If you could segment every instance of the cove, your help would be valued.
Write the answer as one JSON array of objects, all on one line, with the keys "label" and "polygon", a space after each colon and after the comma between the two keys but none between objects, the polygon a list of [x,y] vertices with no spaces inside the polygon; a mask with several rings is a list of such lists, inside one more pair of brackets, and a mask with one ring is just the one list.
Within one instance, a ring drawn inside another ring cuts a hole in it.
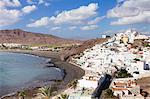
[{"label": "cove", "polygon": [[8,94],[21,89],[35,87],[47,84],[48,83],[53,80],[62,80],[64,75],[62,71],[59,69],[54,67],[46,68],[46,60],[48,59],[40,57],[26,54],[13,53],[7,52],[0,52],[0,96]]}]

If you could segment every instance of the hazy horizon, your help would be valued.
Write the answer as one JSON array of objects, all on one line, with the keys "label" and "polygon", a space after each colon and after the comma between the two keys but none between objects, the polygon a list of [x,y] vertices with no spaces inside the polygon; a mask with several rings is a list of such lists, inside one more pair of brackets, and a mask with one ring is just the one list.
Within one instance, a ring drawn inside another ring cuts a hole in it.
[{"label": "hazy horizon", "polygon": [[150,14],[150,9],[149,0],[109,0],[109,2],[105,0],[71,0],[67,1],[61,0],[1,0],[0,3],[0,30],[9,29],[20,29],[31,32],[49,34],[64,38],[73,39],[88,39],[101,37],[102,34],[112,35],[117,32],[129,29],[130,28],[134,29],[143,33],[147,33],[147,35],[149,35],[150,29],[150,20],[149,22]]}]

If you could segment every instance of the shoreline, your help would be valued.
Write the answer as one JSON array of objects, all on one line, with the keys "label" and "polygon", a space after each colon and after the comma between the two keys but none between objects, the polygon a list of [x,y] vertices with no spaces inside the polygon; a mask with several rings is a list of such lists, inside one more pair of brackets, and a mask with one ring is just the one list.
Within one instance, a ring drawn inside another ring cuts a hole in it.
[{"label": "shoreline", "polygon": [[[5,52],[18,53],[27,54],[37,56],[39,57],[50,58],[54,64],[55,64],[57,68],[61,68],[60,69],[65,71],[66,75],[65,73],[63,81],[59,83],[58,88],[57,94],[58,93],[59,93],[66,89],[67,88],[67,84],[74,80],[75,79],[80,79],[83,75],[84,77],[85,71],[81,68],[79,67],[69,63],[70,62],[61,61],[60,56],[60,52],[56,52],[44,51],[40,51],[24,50],[0,50],[0,52]],[[34,89],[30,88],[32,89],[28,88],[30,89],[28,90],[32,92]],[[1,98],[3,99],[7,99],[7,95],[6,97]],[[8,96],[10,97],[13,95]]]}]

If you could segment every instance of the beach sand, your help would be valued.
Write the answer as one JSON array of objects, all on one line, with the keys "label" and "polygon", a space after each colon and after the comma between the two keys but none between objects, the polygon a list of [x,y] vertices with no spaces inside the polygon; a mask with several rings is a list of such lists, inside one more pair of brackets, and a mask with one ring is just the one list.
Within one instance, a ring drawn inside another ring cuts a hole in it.
[{"label": "beach sand", "polygon": [[[61,82],[59,82],[59,85],[57,82],[58,91],[56,93],[58,94],[63,91],[67,88],[67,84],[74,80],[75,79],[79,79],[84,75],[85,71],[79,67],[78,67],[67,62],[61,61],[60,58],[60,53],[58,52],[42,51],[38,51],[24,50],[2,50],[0,51],[11,52],[18,53],[29,54],[38,56],[52,59],[52,62],[59,68],[65,70],[66,75],[65,76],[63,81]],[[29,88],[28,93],[30,93],[28,97],[28,99],[31,99],[32,95],[33,97],[37,91],[37,87],[36,89],[30,89]],[[14,97],[16,97],[17,96],[13,96],[4,98],[2,99],[18,99]]]}]

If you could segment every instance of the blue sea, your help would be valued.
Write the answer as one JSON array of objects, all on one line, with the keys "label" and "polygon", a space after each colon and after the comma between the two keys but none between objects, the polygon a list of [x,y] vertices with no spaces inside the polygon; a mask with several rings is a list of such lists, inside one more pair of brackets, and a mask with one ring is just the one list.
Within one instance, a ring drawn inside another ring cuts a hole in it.
[{"label": "blue sea", "polygon": [[0,52],[0,96],[11,93],[15,91],[20,90],[26,88],[34,87],[39,86],[42,84],[44,84],[49,83],[47,82],[55,79],[60,80],[63,78],[63,74],[61,70],[57,68],[53,67],[48,68],[44,67],[46,66],[46,60],[48,59],[40,57],[31,55],[15,53],[4,52]]}]

